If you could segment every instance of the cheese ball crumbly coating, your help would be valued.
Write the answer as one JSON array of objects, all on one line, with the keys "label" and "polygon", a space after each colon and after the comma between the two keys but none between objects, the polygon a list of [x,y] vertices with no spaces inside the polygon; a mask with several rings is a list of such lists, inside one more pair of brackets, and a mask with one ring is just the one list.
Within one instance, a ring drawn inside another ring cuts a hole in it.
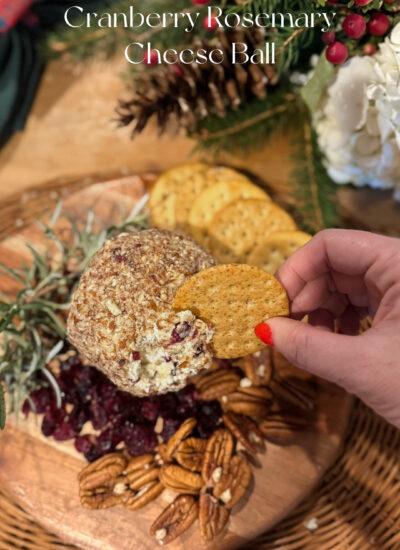
[{"label": "cheese ball crumbly coating", "polygon": [[210,342],[213,335],[213,329],[188,311],[174,312],[171,306],[176,292],[186,279],[198,272],[215,264],[215,260],[192,239],[183,235],[155,229],[150,229],[135,233],[123,233],[107,242],[93,258],[84,273],[74,294],[68,320],[68,335],[71,342],[85,359],[104,373],[121,389],[139,396],[178,390],[184,387],[188,378],[211,365],[212,358]]}]

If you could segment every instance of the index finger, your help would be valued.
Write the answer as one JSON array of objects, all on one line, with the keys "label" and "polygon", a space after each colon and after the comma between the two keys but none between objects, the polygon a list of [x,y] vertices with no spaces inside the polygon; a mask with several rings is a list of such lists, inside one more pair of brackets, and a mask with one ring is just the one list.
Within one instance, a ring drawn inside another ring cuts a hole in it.
[{"label": "index finger", "polygon": [[279,269],[276,276],[285,288],[291,302],[309,282],[328,274],[334,272],[353,277],[362,277],[377,260],[379,256],[379,252],[383,245],[382,241],[389,238],[362,231],[330,229],[319,233],[300,249],[293,254]]}]

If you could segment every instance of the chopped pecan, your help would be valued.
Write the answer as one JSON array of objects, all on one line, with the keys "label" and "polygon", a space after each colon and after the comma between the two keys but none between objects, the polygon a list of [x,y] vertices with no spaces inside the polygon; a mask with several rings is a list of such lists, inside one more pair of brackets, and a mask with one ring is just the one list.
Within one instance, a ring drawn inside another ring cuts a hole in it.
[{"label": "chopped pecan", "polygon": [[278,377],[272,381],[270,386],[273,393],[279,402],[283,402],[305,411],[310,411],[315,407],[316,397],[317,394],[315,384],[313,380],[306,380],[296,377],[291,376],[282,378]]},{"label": "chopped pecan", "polygon": [[125,507],[131,510],[137,510],[142,508],[155,499],[164,491],[164,487],[159,481],[155,480],[150,482],[146,485],[142,487],[139,491],[135,492],[130,492],[128,497],[123,503]]},{"label": "chopped pecan", "polygon": [[195,498],[188,495],[180,495],[166,508],[163,511],[153,523],[150,529],[150,534],[156,537],[159,542],[164,545],[172,541],[185,532],[194,522],[198,516],[199,507]]},{"label": "chopped pecan", "polygon": [[160,481],[165,487],[173,490],[179,493],[186,494],[198,494],[203,485],[203,481],[200,475],[194,472],[189,471],[177,465],[170,464],[162,467],[160,473]]},{"label": "chopped pecan", "polygon": [[184,440],[179,445],[174,455],[177,462],[183,467],[191,471],[201,471],[207,442],[207,440],[193,437]]},{"label": "chopped pecan", "polygon": [[251,466],[243,454],[237,454],[232,458],[228,473],[222,476],[220,480],[215,486],[213,490],[214,496],[222,501],[228,509],[232,509],[241,499],[244,495],[250,482],[252,474]]},{"label": "chopped pecan", "polygon": [[207,442],[205,450],[204,459],[202,467],[202,476],[204,481],[207,482],[211,479],[213,481],[217,481],[216,477],[220,476],[223,472],[227,472],[229,468],[229,464],[234,448],[234,441],[230,432],[225,429],[219,429],[214,432]]},{"label": "chopped pecan", "polygon": [[172,458],[177,448],[181,442],[183,440],[191,434],[197,422],[195,418],[188,418],[182,423],[178,429],[174,434],[169,440],[166,447],[165,454],[168,460]]},{"label": "chopped pecan", "polygon": [[306,429],[307,420],[304,416],[298,415],[288,412],[281,413],[277,412],[278,413],[272,413],[265,419],[259,423],[259,428],[265,439],[278,445],[289,445],[296,441],[296,432]]},{"label": "chopped pecan", "polygon": [[262,395],[257,395],[257,391],[261,390],[262,394],[264,389],[268,393],[266,388],[255,388],[241,388],[241,391],[237,391],[228,395],[224,403],[225,408],[229,411],[232,411],[236,413],[245,415],[258,420],[267,416],[269,411],[269,401]]},{"label": "chopped pecan", "polygon": [[255,453],[264,449],[264,445],[263,436],[256,423],[246,416],[230,411],[223,415],[223,420],[225,425],[231,432],[236,439],[251,453]]},{"label": "chopped pecan", "polygon": [[199,522],[200,532],[204,540],[208,541],[212,541],[217,535],[221,533],[228,521],[229,517],[229,510],[224,506],[220,504],[216,498],[209,494],[205,493],[200,496],[199,503]]},{"label": "chopped pecan", "polygon": [[196,381],[196,387],[199,389],[202,399],[206,401],[219,399],[223,396],[234,391],[239,386],[240,380],[240,376],[231,369],[221,368],[210,373],[204,374],[200,379]]},{"label": "chopped pecan", "polygon": [[270,348],[265,348],[254,354],[245,356],[237,361],[236,363],[245,374],[246,378],[250,380],[253,386],[267,386],[272,378],[273,372],[273,368],[271,358],[271,352]]},{"label": "chopped pecan", "polygon": [[88,490],[100,487],[112,479],[120,476],[127,466],[128,461],[121,453],[114,453],[112,454],[108,454],[85,467],[78,476],[79,486],[81,490]]}]

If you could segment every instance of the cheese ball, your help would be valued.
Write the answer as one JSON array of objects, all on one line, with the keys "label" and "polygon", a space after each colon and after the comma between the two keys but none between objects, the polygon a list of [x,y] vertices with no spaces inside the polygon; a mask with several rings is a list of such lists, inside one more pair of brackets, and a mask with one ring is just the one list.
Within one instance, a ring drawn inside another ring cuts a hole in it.
[{"label": "cheese ball", "polygon": [[124,233],[106,242],[93,258],[81,277],[78,287],[74,293],[68,319],[68,332],[69,340],[86,360],[104,373],[121,389],[138,396],[152,395],[181,389],[186,383],[188,378],[211,365],[212,357],[210,344],[213,334],[213,329],[189,311],[173,312],[172,305],[176,292],[186,279],[198,272],[215,264],[213,257],[189,237],[163,230],[150,229],[139,232]]}]

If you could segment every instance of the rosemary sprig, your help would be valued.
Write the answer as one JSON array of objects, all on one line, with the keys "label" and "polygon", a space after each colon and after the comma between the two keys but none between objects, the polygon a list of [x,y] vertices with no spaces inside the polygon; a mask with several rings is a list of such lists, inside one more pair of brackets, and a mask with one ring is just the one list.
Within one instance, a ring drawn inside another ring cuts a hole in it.
[{"label": "rosemary sprig", "polygon": [[[62,241],[56,234],[55,225],[62,214],[62,203],[58,204],[48,224],[37,222],[43,230],[47,243],[46,251],[42,254],[27,244],[32,256],[31,265],[25,264],[19,269],[14,269],[0,263],[0,272],[12,277],[21,289],[13,300],[5,296],[0,303],[0,335],[2,339],[2,352],[0,358],[0,429],[4,428],[6,412],[4,390],[8,393],[9,413],[14,411],[17,415],[25,398],[29,398],[29,393],[43,386],[52,386],[59,406],[61,402],[60,389],[48,365],[50,361],[69,348],[66,338],[66,317],[70,304],[70,298],[82,272],[92,257],[107,239],[122,231],[138,231],[146,228],[149,220],[143,210],[148,197],[146,195],[135,207],[126,219],[117,224],[107,227],[98,220],[93,211],[89,211],[85,226],[81,229],[73,220],[69,219],[71,238]],[[95,222],[100,227],[99,231],[94,229]]]}]

